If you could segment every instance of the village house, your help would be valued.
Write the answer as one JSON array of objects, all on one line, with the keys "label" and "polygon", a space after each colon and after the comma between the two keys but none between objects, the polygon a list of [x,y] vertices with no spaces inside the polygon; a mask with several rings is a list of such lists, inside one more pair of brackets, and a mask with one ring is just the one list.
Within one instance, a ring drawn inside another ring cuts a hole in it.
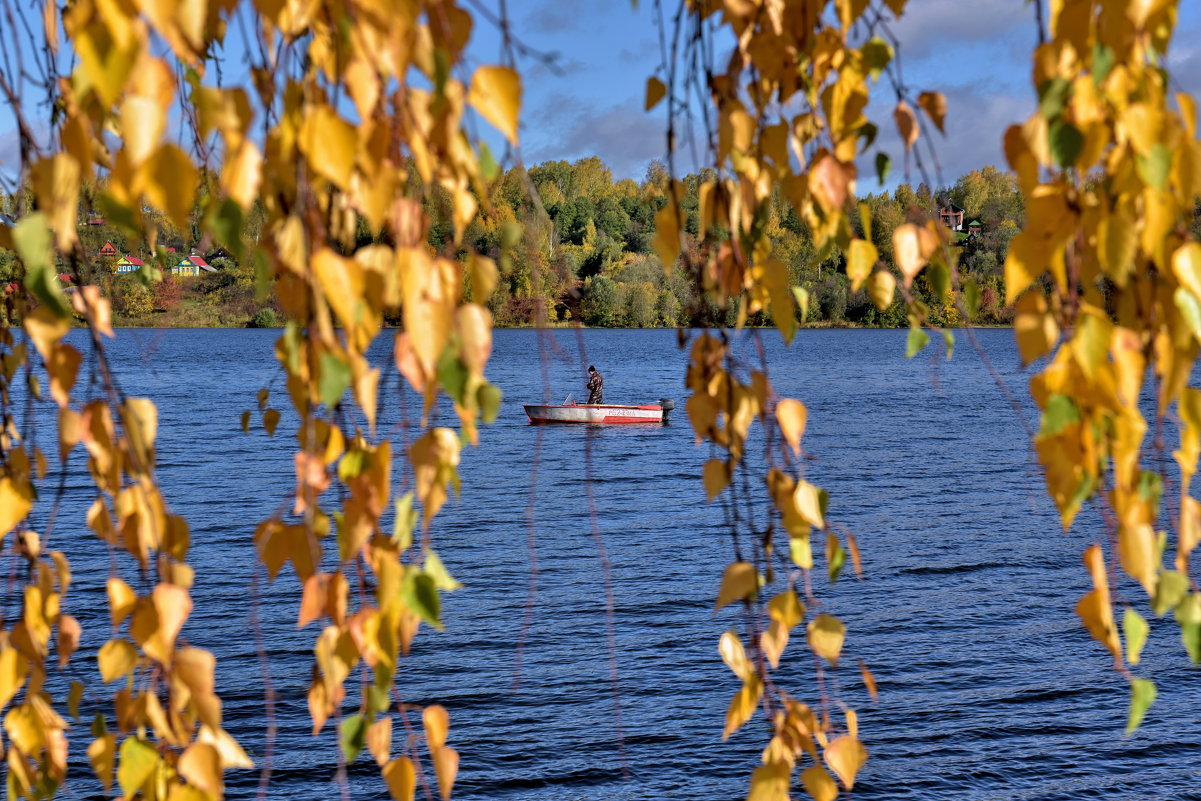
[{"label": "village house", "polygon": [[114,244],[110,241],[106,241],[98,250],[98,257],[111,258],[118,256],[118,251]]},{"label": "village house", "polygon": [[939,215],[941,222],[953,231],[964,231],[964,222],[965,210],[953,203],[947,202],[939,211]]},{"label": "village house", "polygon": [[216,272],[216,269],[212,267],[208,263],[202,256],[194,254],[179,260],[171,269],[172,274],[183,277],[198,277],[201,272]]},{"label": "village house", "polygon": [[131,256],[123,255],[115,262],[114,272],[120,274],[133,273],[140,269],[145,263],[141,260]]}]

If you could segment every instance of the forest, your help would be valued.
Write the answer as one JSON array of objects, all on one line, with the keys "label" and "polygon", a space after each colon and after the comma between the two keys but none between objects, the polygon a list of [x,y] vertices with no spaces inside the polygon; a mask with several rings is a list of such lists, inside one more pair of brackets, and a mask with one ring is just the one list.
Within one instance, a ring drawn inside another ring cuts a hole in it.
[{"label": "forest", "polygon": [[[460,245],[455,243],[448,194],[432,191],[425,202],[430,221],[428,244],[432,253],[453,252],[462,260],[472,251],[489,255],[497,262],[500,281],[487,303],[497,327],[580,325],[591,327],[701,327],[735,323],[737,307],[717,308],[682,272],[665,271],[652,245],[656,215],[666,203],[669,178],[663,163],[653,161],[642,180],[620,179],[596,156],[571,162],[557,161],[502,171]],[[81,213],[79,234],[84,252],[98,253],[106,242],[149,263],[147,269],[131,274],[113,274],[114,259],[97,256],[92,263],[93,276],[113,303],[117,325],[161,327],[275,327],[287,319],[253,266],[253,247],[260,235],[264,213],[260,204],[249,211],[240,234],[247,256],[240,260],[205,236],[200,202],[189,213],[187,228],[180,230],[164,215],[149,215],[156,231],[156,254],[145,241],[131,246],[129,236],[94,208]],[[1023,198],[1013,174],[988,166],[969,172],[942,189],[902,184],[892,192],[862,194],[852,213],[852,227],[862,236],[862,214],[870,216],[872,239],[884,263],[892,265],[893,233],[902,223],[936,217],[946,203],[963,209],[962,230],[955,233],[956,282],[979,287],[979,301],[968,313],[921,281],[916,290],[937,326],[1010,324],[1014,312],[1005,306],[1003,266],[1009,242],[1023,226]],[[798,322],[815,326],[904,327],[909,324],[902,299],[879,311],[864,288],[852,290],[843,253],[818,259],[812,235],[791,204],[777,193],[769,203],[765,229],[776,254],[785,262],[797,301]],[[691,174],[683,177],[684,242],[695,245],[699,228],[698,188],[713,175]],[[171,255],[197,248],[217,271],[187,279],[171,274]],[[0,283],[17,279],[15,254],[0,249]],[[367,224],[359,219],[357,248],[374,242]],[[18,197],[6,196],[1,207],[9,215],[17,209]],[[752,326],[772,324],[762,312],[748,321]],[[978,232],[968,231],[970,221],[980,223]]]}]

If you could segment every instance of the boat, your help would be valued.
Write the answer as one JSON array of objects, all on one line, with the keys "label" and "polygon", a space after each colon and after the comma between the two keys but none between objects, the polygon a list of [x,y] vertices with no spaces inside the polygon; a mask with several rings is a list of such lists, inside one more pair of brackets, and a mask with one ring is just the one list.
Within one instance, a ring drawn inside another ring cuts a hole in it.
[{"label": "boat", "polygon": [[531,424],[564,423],[608,424],[626,424],[649,423],[668,424],[670,411],[674,408],[674,401],[664,398],[657,404],[627,405],[601,404],[578,404],[573,402],[555,405],[524,404],[524,408]]}]

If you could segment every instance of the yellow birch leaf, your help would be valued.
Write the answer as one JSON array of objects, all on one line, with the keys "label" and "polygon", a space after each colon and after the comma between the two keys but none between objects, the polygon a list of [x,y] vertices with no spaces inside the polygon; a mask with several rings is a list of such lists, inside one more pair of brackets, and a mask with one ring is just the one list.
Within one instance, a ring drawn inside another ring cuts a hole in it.
[{"label": "yellow birch leaf", "polygon": [[42,304],[27,315],[24,321],[24,327],[38,352],[45,361],[49,362],[58,343],[70,328],[68,321],[57,316],[49,306]]},{"label": "yellow birch leaf", "polygon": [[460,352],[463,361],[472,375],[482,376],[492,350],[492,317],[488,309],[477,303],[468,303],[459,307],[455,313],[455,323],[460,339]]},{"label": "yellow birch leaf", "polygon": [[133,611],[137,598],[136,593],[121,579],[114,577],[107,580],[107,592],[110,608],[113,627],[119,626],[124,619]]},{"label": "yellow birch leaf", "polygon": [[748,659],[741,641],[735,633],[728,631],[723,633],[719,641],[719,651],[723,660],[737,676],[745,682],[751,680],[755,674],[755,669]]},{"label": "yellow birch leaf", "polygon": [[208,743],[217,749],[223,769],[238,768],[253,768],[254,764],[241,747],[225,730],[202,725],[197,736],[197,742]]},{"label": "yellow birch leaf", "polygon": [[81,626],[75,617],[63,614],[58,618],[57,646],[60,668],[65,667],[73,653],[77,650],[82,632]]},{"label": "yellow birch leaf", "polygon": [[522,91],[520,78],[514,70],[500,66],[484,66],[477,69],[473,75],[467,99],[469,104],[513,144],[518,142],[518,123]]},{"label": "yellow birch leaf", "polygon": [[389,763],[392,734],[392,720],[390,716],[383,716],[368,727],[366,738],[366,743],[369,751],[376,760],[378,765],[383,768]]},{"label": "yellow birch leaf", "polygon": [[7,477],[0,479],[0,537],[4,536],[26,517],[32,508],[32,500],[28,486],[23,482],[18,482],[11,478]]},{"label": "yellow birch leaf", "polygon": [[455,749],[447,747],[441,747],[431,751],[431,757],[434,765],[441,798],[445,801],[449,801],[457,774],[459,765],[459,755]]},{"label": "yellow birch leaf", "polygon": [[423,724],[427,741],[432,749],[440,748],[444,745],[447,738],[449,727],[449,716],[445,708],[440,705],[431,705],[422,712]]},{"label": "yellow birch leaf", "polygon": [[849,792],[853,787],[856,775],[866,762],[868,757],[866,749],[860,741],[854,737],[845,735],[835,739],[826,747],[823,756],[828,767],[836,774],[843,785]]},{"label": "yellow birch leaf", "polygon": [[114,734],[106,734],[90,742],[86,751],[93,770],[104,787],[106,792],[110,791],[112,786],[116,752],[116,738]]},{"label": "yellow birch leaf", "polygon": [[894,260],[904,279],[905,286],[910,288],[913,280],[925,265],[938,244],[933,234],[928,229],[906,222],[895,229],[893,236]]},{"label": "yellow birch leaf", "polygon": [[70,453],[82,438],[82,420],[80,414],[67,406],[59,409],[58,418],[59,446],[60,460],[65,461]]},{"label": "yellow birch leaf", "polygon": [[801,773],[801,781],[806,791],[816,801],[835,801],[838,794],[837,785],[826,770],[815,764]]},{"label": "yellow birch leaf", "polygon": [[97,659],[100,673],[104,682],[108,683],[118,678],[128,675],[135,667],[138,657],[135,647],[125,639],[111,639],[100,648],[97,655]]},{"label": "yellow birch leaf", "polygon": [[803,403],[794,399],[783,399],[776,404],[776,417],[782,435],[797,456],[801,454],[800,442],[806,427],[807,417],[807,409]]},{"label": "yellow birch leaf", "polygon": [[912,149],[920,135],[920,126],[912,108],[903,100],[898,102],[894,112],[894,116],[900,136],[905,145],[907,151]]},{"label": "yellow birch leaf", "polygon": [[864,661],[860,658],[859,663],[860,671],[866,688],[873,702],[878,701],[878,692],[876,682],[873,675]]},{"label": "yellow birch leaf", "polygon": [[357,138],[354,127],[340,117],[334,109],[328,106],[317,106],[306,116],[300,132],[299,145],[311,169],[343,190],[349,190],[357,145]]},{"label": "yellow birch leaf", "polygon": [[177,764],[178,771],[187,781],[208,793],[218,796],[223,792],[223,771],[218,751],[213,745],[194,741],[181,755]]},{"label": "yellow birch leaf", "polygon": [[727,566],[723,575],[714,611],[719,610],[730,603],[750,597],[758,591],[759,577],[754,565],[748,562],[734,562]]},{"label": "yellow birch leaf", "polygon": [[940,132],[945,134],[944,123],[947,107],[945,96],[939,92],[927,92],[921,93],[918,97],[918,104],[927,114]]},{"label": "yellow birch leaf", "polygon": [[894,276],[886,270],[879,270],[873,274],[868,288],[869,295],[878,310],[883,311],[893,304],[896,286],[896,281]]},{"label": "yellow birch leaf", "polygon": [[199,179],[196,167],[180,148],[171,143],[159,148],[155,156],[147,166],[151,173],[146,185],[146,195],[152,205],[166,213],[179,230],[189,230],[189,216],[194,208],[194,200]]},{"label": "yellow birch leaf", "polygon": [[152,592],[152,598],[158,619],[158,627],[154,637],[157,646],[162,649],[161,653],[151,654],[150,648],[146,648],[147,653],[164,662],[170,662],[176,639],[192,610],[192,602],[186,588],[172,584],[159,583]]},{"label": "yellow birch leaf", "polygon": [[727,711],[725,727],[723,733],[723,740],[727,739],[752,717],[762,695],[763,685],[759,677],[754,677],[744,682],[743,686],[733,697]]},{"label": "yellow birch leaf", "polygon": [[865,281],[867,281],[878,258],[878,251],[874,244],[865,240],[856,239],[851,242],[847,252],[846,272],[852,283],[852,291],[858,291]]},{"label": "yellow birch leaf", "polygon": [[147,471],[154,465],[154,446],[157,430],[157,410],[153,402],[145,398],[127,398],[121,407],[122,419],[131,450],[140,463],[134,467],[139,470]]},{"label": "yellow birch leaf", "polygon": [[1149,524],[1121,525],[1118,534],[1119,557],[1123,569],[1140,583],[1149,595],[1154,594],[1158,572],[1160,567],[1156,542],[1155,532]]},{"label": "yellow birch leaf", "polygon": [[28,666],[27,661],[15,648],[4,648],[0,653],[0,710],[6,706],[25,683]]},{"label": "yellow birch leaf", "polygon": [[703,470],[703,481],[708,501],[712,501],[730,484],[730,470],[725,460],[714,458],[706,461]]},{"label": "yellow birch leaf", "polygon": [[144,786],[154,774],[160,760],[158,753],[152,745],[135,736],[130,736],[123,741],[120,748],[120,762],[117,772],[118,783],[125,797],[132,799]]},{"label": "yellow birch leaf", "polygon": [[796,509],[807,523],[818,528],[824,528],[824,519],[819,488],[801,479],[796,485],[793,496]]},{"label": "yellow birch leaf", "polygon": [[1043,355],[1050,352],[1059,338],[1059,329],[1053,317],[1047,313],[1047,304],[1041,293],[1035,291],[1023,295],[1017,303],[1014,324],[1014,334],[1023,364],[1028,364]]},{"label": "yellow birch leaf", "polygon": [[837,618],[830,615],[823,614],[818,616],[807,626],[807,637],[810,648],[819,656],[825,659],[832,664],[836,664],[839,658],[844,641],[846,632],[844,624]]},{"label": "yellow birch leaf", "polygon": [[1171,264],[1173,273],[1183,286],[1201,300],[1201,244],[1194,242],[1186,242],[1173,253]]},{"label": "yellow birch leaf", "polygon": [[412,761],[407,757],[399,757],[388,762],[381,771],[391,797],[395,801],[413,801],[416,787],[416,772]]},{"label": "yellow birch leaf", "polygon": [[789,801],[788,790],[792,765],[782,757],[778,760],[773,760],[762,766],[755,769],[752,774],[750,788],[746,801]]},{"label": "yellow birch leaf", "polygon": [[645,98],[645,110],[649,111],[655,107],[666,95],[666,87],[661,80],[656,77],[652,76],[647,79]]},{"label": "yellow birch leaf", "polygon": [[493,259],[472,252],[468,260],[468,276],[470,283],[472,300],[476,303],[483,304],[489,299],[495,290],[499,279],[499,272]]},{"label": "yellow birch leaf", "polygon": [[669,199],[668,203],[656,213],[655,224],[655,234],[653,240],[653,246],[664,270],[669,272],[674,269],[680,253],[680,230],[678,212],[675,204]]},{"label": "yellow birch leaf", "polygon": [[262,178],[263,156],[255,143],[249,139],[244,139],[232,157],[226,160],[221,175],[221,187],[232,200],[245,209],[249,209],[256,199]]},{"label": "yellow birch leaf", "polygon": [[789,630],[801,622],[805,614],[805,608],[797,596],[795,590],[789,589],[778,594],[769,601],[768,608],[769,616],[774,620],[778,621]]},{"label": "yellow birch leaf", "polygon": [[70,345],[61,344],[54,348],[53,355],[46,365],[50,381],[50,395],[61,408],[66,408],[70,399],[70,393],[75,384],[79,367],[82,362],[82,354]]}]

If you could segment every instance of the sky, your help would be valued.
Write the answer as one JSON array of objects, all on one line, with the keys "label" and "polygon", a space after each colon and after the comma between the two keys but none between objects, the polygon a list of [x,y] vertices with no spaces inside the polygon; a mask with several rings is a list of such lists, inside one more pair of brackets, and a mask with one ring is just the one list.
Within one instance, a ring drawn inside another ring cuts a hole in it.
[{"label": "sky", "polygon": [[[521,156],[527,166],[554,159],[574,160],[596,154],[612,169],[616,178],[643,178],[650,161],[665,157],[665,103],[648,113],[643,110],[646,80],[661,63],[654,0],[642,0],[632,6],[629,0],[507,0],[514,35],[530,49],[553,58],[554,70],[540,58],[526,57],[519,62],[524,88],[521,129]],[[930,176],[936,185],[949,185],[961,174],[986,165],[1005,166],[1000,142],[1007,125],[1025,120],[1037,106],[1030,82],[1030,55],[1037,38],[1033,5],[1027,0],[910,0],[905,16],[892,27],[899,40],[905,79],[913,94],[925,90],[943,91],[949,102],[945,136],[926,130],[934,139],[941,168]],[[1196,96],[1201,95],[1201,2],[1181,0],[1181,14],[1168,64],[1177,84]],[[902,149],[892,121],[892,88],[881,83],[867,113],[880,127],[880,147],[892,156],[894,168],[885,190],[907,180],[922,180],[915,169],[906,177]],[[500,62],[500,38],[489,22],[478,18],[468,55],[476,65]],[[17,138],[10,114],[0,107],[0,170],[15,163]],[[859,193],[879,190],[872,167],[860,164]],[[685,172],[693,167],[685,151],[678,165]],[[485,135],[497,151],[504,148],[497,136]],[[481,0],[494,8],[494,0]]]},{"label": "sky", "polygon": [[[649,113],[643,111],[646,79],[661,62],[652,1],[642,0],[634,10],[625,0],[521,0],[509,3],[515,31],[525,43],[540,51],[558,53],[561,75],[527,63],[522,128],[522,156],[527,164],[597,155],[612,168],[616,177],[642,178],[650,161],[664,156],[665,104]],[[932,130],[942,174],[930,176],[939,185],[949,185],[961,174],[986,165],[1006,166],[1000,142],[1008,125],[1026,120],[1036,107],[1036,95],[1030,83],[1030,56],[1038,38],[1033,5],[1026,0],[910,0],[904,17],[892,27],[899,40],[905,79],[914,94],[924,90],[943,91],[949,103],[945,137]],[[1177,83],[1195,95],[1201,94],[1201,2],[1181,0],[1181,15],[1168,64]],[[894,170],[887,187],[905,181],[903,151],[891,119],[895,98],[889,85],[880,84],[867,115],[880,126],[880,145],[893,159]],[[482,60],[497,58],[496,39],[489,31],[479,29],[473,55]],[[878,190],[874,169],[861,164],[859,192]],[[915,183],[921,179],[915,168],[909,176]]]}]

